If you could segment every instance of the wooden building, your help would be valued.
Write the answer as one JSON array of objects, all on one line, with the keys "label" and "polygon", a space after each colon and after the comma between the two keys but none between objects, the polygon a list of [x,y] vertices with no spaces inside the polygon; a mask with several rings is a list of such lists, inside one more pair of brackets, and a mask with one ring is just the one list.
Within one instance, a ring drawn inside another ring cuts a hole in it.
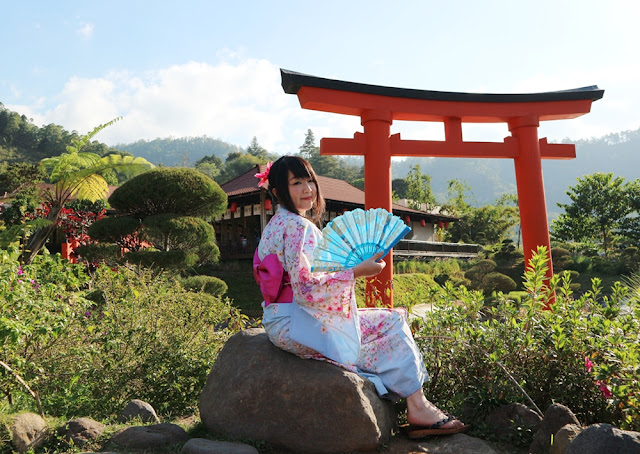
[{"label": "wooden building", "polygon": [[[221,260],[251,258],[258,244],[262,231],[275,211],[276,207],[275,201],[271,200],[266,189],[259,187],[255,174],[266,170],[265,164],[253,168],[236,178],[220,186],[228,196],[228,206],[226,211],[212,222],[216,232],[216,237],[221,253]],[[469,258],[477,256],[479,246],[474,244],[445,243],[438,241],[438,229],[448,228],[449,224],[458,220],[455,216],[412,209],[399,204],[393,204],[393,214],[402,218],[412,230],[394,249],[394,259],[452,257]],[[345,211],[360,208],[364,209],[364,192],[344,181],[318,175],[319,184],[326,202],[325,224]]]}]

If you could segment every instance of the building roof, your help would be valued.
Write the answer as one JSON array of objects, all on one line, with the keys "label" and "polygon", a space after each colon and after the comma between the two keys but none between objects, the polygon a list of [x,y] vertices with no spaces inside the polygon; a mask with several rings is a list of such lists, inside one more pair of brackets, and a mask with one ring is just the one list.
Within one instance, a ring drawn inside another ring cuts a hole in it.
[{"label": "building roof", "polygon": [[[329,201],[354,204],[365,206],[365,196],[363,191],[342,180],[332,178],[324,176],[318,176],[318,181],[322,191],[322,195],[328,203]],[[266,171],[266,165],[258,165],[234,179],[222,184],[221,187],[229,197],[258,193],[266,189],[258,187],[259,180],[255,176],[256,173],[260,173]],[[423,215],[436,216],[442,219],[457,220],[457,217],[439,213],[412,209],[398,204],[392,203],[392,210]]]}]

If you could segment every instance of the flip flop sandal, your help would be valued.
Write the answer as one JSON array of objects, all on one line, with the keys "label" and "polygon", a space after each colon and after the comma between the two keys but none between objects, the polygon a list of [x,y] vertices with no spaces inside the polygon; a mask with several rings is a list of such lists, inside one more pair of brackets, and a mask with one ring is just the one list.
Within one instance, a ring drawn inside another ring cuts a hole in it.
[{"label": "flip flop sandal", "polygon": [[400,427],[405,431],[409,438],[415,439],[435,435],[444,435],[462,433],[468,430],[471,426],[466,424],[460,427],[448,428],[442,428],[442,426],[450,422],[458,419],[458,418],[446,412],[443,413],[447,416],[434,424],[425,426],[408,424]]}]

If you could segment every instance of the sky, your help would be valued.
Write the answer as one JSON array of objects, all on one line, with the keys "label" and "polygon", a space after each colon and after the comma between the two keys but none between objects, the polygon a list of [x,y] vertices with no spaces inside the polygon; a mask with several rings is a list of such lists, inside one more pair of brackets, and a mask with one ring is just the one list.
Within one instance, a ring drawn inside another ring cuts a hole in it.
[{"label": "sky", "polygon": [[[552,141],[585,139],[640,128],[640,26],[640,3],[636,0],[549,0],[525,1],[507,0],[408,1],[352,0],[235,0],[164,0],[58,1],[39,0],[19,1],[0,0],[0,104],[29,118],[38,126],[54,123],[82,134],[121,115],[122,120],[100,132],[94,139],[112,145],[159,138],[209,136],[246,148],[254,136],[268,151],[278,154],[296,153],[310,128],[316,137],[351,137],[362,128],[358,117],[302,110],[295,95],[285,94],[281,86],[280,68],[322,77],[383,86],[442,91],[486,93],[535,93],[596,85],[605,91],[603,98],[593,103],[592,112],[577,119],[543,122],[538,134]],[[394,122],[391,133],[400,132],[403,138],[443,140],[443,124]],[[509,134],[505,124],[491,125],[463,125],[464,140],[500,141]]]}]

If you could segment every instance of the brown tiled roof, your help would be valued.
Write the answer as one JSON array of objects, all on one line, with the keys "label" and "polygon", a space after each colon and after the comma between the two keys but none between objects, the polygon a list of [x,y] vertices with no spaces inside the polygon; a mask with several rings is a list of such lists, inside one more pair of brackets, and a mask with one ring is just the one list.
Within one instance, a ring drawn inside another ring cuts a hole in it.
[{"label": "brown tiled roof", "polygon": [[[322,189],[322,194],[325,200],[339,202],[356,204],[364,206],[365,199],[363,191],[342,180],[332,178],[323,176],[318,176],[318,180],[319,184]],[[229,197],[259,192],[262,188],[258,187],[259,179],[255,177],[255,173],[260,173],[266,171],[266,165],[257,165],[242,175],[221,185],[221,187]],[[454,217],[437,213],[416,210],[393,203],[392,210],[425,215],[437,216],[443,219],[458,219]]]}]

